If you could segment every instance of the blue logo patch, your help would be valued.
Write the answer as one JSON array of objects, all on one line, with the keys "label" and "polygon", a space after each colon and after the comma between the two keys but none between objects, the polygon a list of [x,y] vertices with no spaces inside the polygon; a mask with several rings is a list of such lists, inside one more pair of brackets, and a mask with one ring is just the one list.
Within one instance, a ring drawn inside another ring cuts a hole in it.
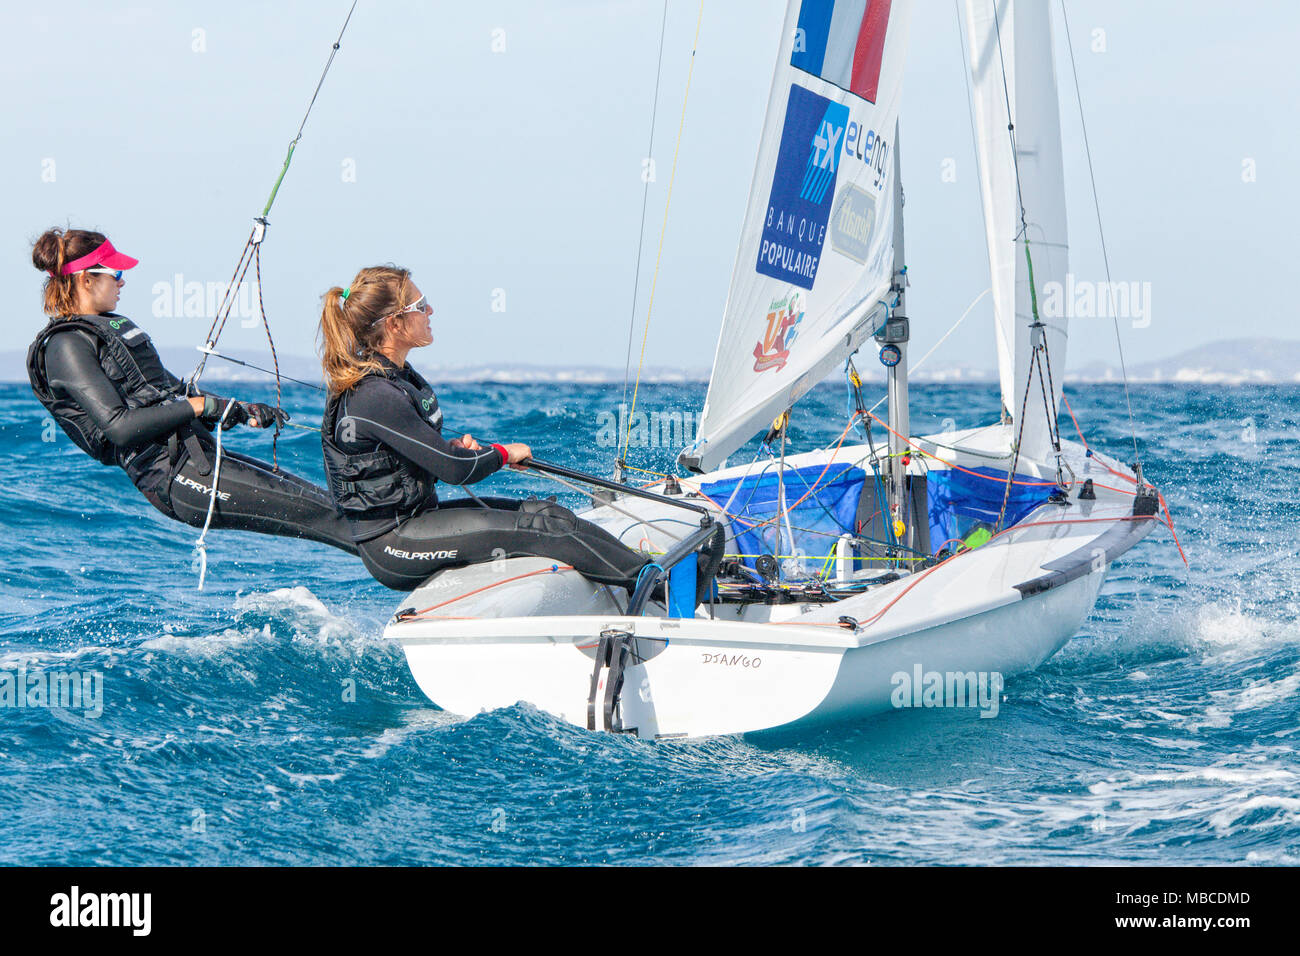
[{"label": "blue logo patch", "polygon": [[831,209],[849,114],[849,108],[794,84],[791,89],[755,271],[811,291],[814,284]]}]

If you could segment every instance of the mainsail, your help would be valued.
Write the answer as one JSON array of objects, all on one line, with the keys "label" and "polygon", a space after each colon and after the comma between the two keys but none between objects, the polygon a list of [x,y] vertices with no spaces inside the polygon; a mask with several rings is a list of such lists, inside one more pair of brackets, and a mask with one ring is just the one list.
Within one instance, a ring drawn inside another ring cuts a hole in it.
[{"label": "mainsail", "polygon": [[711,470],[789,407],[862,345],[885,321],[894,269],[893,246],[896,129],[908,28],[909,0],[790,0],[743,227],[698,436],[681,458],[690,469]]},{"label": "mainsail", "polygon": [[[1021,437],[1020,454],[1036,461],[1050,460],[1051,439],[1041,377],[1033,360],[1032,326],[1036,301],[1038,317],[1044,326],[1051,381],[1050,408],[1053,422],[1059,406],[1067,352],[1067,310],[1057,308],[1068,269],[1064,180],[1050,10],[1045,0],[995,0],[966,0],[967,38],[980,179],[990,266],[1002,402]],[[1045,295],[1052,283],[1060,283],[1056,296]]]}]

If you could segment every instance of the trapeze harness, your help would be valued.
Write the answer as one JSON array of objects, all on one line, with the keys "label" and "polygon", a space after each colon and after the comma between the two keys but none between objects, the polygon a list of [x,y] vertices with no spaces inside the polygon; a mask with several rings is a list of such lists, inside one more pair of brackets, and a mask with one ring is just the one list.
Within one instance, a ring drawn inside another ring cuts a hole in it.
[{"label": "trapeze harness", "polygon": [[[204,527],[212,497],[214,442],[209,428],[197,418],[185,395],[184,383],[165,369],[148,335],[128,318],[112,313],[52,319],[32,343],[27,356],[28,377],[38,400],[77,446],[104,465],[120,466],[145,497],[166,516],[196,527]],[[357,553],[347,526],[325,490],[258,460],[223,449],[211,526],[307,539]]]},{"label": "trapeze harness", "polygon": [[453,446],[442,434],[443,415],[431,386],[407,364],[401,369],[381,356],[382,373],[370,373],[349,391],[328,400],[321,428],[328,487],[350,524],[364,564],[377,581],[395,590],[410,591],[442,568],[521,556],[542,556],[567,564],[596,582],[630,587],[646,563],[646,557],[620,543],[614,536],[551,500],[472,497],[439,503],[437,481],[464,486],[480,481],[504,467],[508,455],[501,445],[489,445],[478,451]]}]

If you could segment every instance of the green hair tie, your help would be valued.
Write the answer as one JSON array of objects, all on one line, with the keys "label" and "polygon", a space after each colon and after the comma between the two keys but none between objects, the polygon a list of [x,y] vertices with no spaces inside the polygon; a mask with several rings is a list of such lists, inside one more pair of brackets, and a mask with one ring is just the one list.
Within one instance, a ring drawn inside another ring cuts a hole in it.
[{"label": "green hair tie", "polygon": [[351,293],[350,287],[345,288],[341,295],[341,300],[346,301]]}]

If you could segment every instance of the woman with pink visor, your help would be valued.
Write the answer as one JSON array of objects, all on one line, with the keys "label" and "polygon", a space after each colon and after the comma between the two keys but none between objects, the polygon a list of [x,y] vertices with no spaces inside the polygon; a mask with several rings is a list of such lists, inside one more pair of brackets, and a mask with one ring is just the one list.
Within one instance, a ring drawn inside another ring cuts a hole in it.
[{"label": "woman with pink visor", "polygon": [[[35,267],[48,275],[44,287],[44,310],[49,320],[28,351],[27,370],[36,396],[76,445],[103,464],[121,467],[144,496],[166,516],[197,527],[204,526],[211,503],[215,443],[211,432],[219,423],[225,430],[241,423],[258,429],[284,423],[289,417],[281,410],[259,403],[245,403],[208,393],[187,395],[184,382],[165,369],[147,333],[115,310],[124,284],[123,273],[138,264],[136,259],[118,252],[103,234],[87,229],[49,229],[34,242],[32,257]],[[325,490],[256,459],[233,452],[223,446],[211,526],[308,539],[357,553],[346,522],[336,511],[332,498]]]}]

